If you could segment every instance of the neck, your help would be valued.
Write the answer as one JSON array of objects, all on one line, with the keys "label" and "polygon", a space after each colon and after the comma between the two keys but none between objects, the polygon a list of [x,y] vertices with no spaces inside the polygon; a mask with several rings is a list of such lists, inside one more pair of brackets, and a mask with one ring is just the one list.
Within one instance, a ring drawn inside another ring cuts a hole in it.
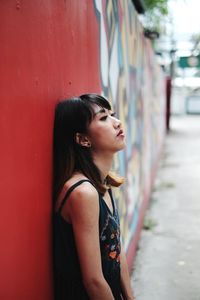
[{"label": "neck", "polygon": [[100,172],[102,177],[102,181],[104,181],[108,174],[110,170],[112,165],[113,155],[114,154],[106,155],[104,154],[106,153],[102,153],[102,155],[97,155],[93,154],[93,159],[95,164],[98,168]]}]

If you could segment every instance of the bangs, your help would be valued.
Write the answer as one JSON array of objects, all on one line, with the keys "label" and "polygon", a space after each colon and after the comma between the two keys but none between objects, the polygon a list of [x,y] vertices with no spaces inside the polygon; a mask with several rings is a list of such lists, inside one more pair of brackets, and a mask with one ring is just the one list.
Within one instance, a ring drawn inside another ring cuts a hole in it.
[{"label": "bangs", "polygon": [[81,95],[80,98],[88,107],[94,118],[94,105],[98,105],[99,107],[104,108],[110,110],[111,110],[111,106],[108,100],[102,96],[101,96],[97,94],[83,94],[85,95]]}]

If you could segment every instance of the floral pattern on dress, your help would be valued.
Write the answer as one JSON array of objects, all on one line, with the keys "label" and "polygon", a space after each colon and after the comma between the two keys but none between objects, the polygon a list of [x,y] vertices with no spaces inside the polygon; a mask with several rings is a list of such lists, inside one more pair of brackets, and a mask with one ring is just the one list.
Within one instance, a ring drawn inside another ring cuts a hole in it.
[{"label": "floral pattern on dress", "polygon": [[[121,246],[120,243],[120,229],[119,218],[116,209],[114,209],[114,211],[113,216],[107,209],[107,213],[104,224],[100,232],[100,241],[102,258],[108,260],[113,260],[117,263],[119,263],[120,259]],[[102,204],[106,207],[106,203]]]}]

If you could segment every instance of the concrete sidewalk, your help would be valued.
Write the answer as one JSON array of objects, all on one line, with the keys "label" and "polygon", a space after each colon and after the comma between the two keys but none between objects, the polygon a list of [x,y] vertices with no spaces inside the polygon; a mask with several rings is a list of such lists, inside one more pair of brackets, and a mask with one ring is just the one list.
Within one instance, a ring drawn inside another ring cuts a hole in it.
[{"label": "concrete sidewalk", "polygon": [[173,116],[171,119],[171,130],[166,138],[164,149],[151,198],[149,208],[146,214],[145,221],[145,229],[142,230],[141,237],[133,268],[132,283],[135,295],[137,300],[200,300],[200,116]]}]

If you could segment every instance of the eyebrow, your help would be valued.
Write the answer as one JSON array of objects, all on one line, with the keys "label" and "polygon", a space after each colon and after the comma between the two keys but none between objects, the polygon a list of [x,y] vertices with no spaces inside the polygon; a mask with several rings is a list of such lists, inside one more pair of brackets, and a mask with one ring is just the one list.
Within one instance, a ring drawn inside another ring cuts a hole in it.
[{"label": "eyebrow", "polygon": [[94,114],[94,116],[95,116],[100,113],[105,113],[106,112],[105,108],[103,108],[101,109]]}]

